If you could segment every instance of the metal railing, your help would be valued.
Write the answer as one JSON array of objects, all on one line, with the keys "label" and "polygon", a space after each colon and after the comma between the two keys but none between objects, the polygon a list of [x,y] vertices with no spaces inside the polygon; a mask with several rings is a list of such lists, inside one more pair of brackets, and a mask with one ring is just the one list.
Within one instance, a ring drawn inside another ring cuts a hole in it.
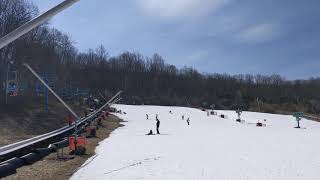
[{"label": "metal railing", "polygon": [[[13,152],[17,152],[23,149],[33,145],[47,140],[56,136],[58,136],[67,132],[75,128],[76,124],[74,122],[74,124],[70,126],[66,126],[51,132],[41,135],[28,139],[18,142],[1,147],[0,148],[0,161],[15,157],[15,153]],[[91,113],[86,117],[82,118],[77,124],[78,126],[89,120],[93,118],[118,97],[122,92],[122,91],[117,92],[112,98],[97,110]]]}]

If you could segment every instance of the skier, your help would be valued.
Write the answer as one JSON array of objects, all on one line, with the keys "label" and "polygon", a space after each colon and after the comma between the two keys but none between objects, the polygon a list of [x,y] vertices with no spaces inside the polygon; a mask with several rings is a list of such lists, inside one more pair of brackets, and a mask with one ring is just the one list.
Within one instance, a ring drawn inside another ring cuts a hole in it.
[{"label": "skier", "polygon": [[148,121],[148,114],[146,114],[146,118]]},{"label": "skier", "polygon": [[160,124],[160,122],[158,118],[157,119],[156,121],[158,122],[156,122],[157,134],[160,134],[159,130]]},{"label": "skier", "polygon": [[182,120],[184,120],[184,115],[182,115]]},{"label": "skier", "polygon": [[190,119],[188,117],[187,121],[188,127],[190,124]]}]

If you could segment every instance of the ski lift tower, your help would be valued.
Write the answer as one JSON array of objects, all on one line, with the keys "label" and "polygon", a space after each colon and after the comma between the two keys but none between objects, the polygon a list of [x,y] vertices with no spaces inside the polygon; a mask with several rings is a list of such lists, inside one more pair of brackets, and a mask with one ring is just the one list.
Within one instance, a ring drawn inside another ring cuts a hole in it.
[{"label": "ski lift tower", "polygon": [[10,60],[12,61],[8,61],[7,64],[6,78],[5,85],[5,103],[7,106],[8,102],[8,94],[12,92],[13,96],[14,95],[18,88],[17,83],[17,72],[15,71],[12,72],[10,71],[11,67],[14,63],[14,61]]}]

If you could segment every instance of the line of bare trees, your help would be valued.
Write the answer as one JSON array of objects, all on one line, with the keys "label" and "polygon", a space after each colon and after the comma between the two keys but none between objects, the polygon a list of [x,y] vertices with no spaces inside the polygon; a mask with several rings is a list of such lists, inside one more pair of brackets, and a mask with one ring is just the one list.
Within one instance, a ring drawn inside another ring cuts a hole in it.
[{"label": "line of bare trees", "polygon": [[[29,98],[33,95],[35,79],[20,66],[20,62],[28,62],[40,72],[47,72],[56,74],[61,85],[67,82],[73,82],[81,88],[89,88],[91,93],[102,92],[108,96],[120,89],[125,91],[124,98],[125,103],[143,104],[209,106],[214,103],[216,108],[229,109],[234,109],[240,106],[244,109],[257,110],[256,103],[256,97],[261,101],[263,111],[272,112],[276,110],[291,111],[296,111],[300,110],[312,113],[320,113],[319,101],[320,79],[316,78],[304,80],[289,81],[278,75],[265,76],[261,75],[251,75],[203,74],[190,67],[179,69],[172,65],[166,63],[160,55],[155,54],[151,57],[146,57],[138,53],[125,52],[115,57],[110,57],[105,48],[101,45],[95,49],[90,49],[86,52],[78,52],[70,38],[58,30],[47,25],[43,25],[24,36],[0,51],[0,78],[3,83],[8,61],[15,61],[15,68],[19,71],[21,83],[27,84],[22,96],[23,100]],[[0,0],[0,33],[1,37],[38,14],[38,8],[26,0]],[[5,89],[1,88],[1,98]]]}]

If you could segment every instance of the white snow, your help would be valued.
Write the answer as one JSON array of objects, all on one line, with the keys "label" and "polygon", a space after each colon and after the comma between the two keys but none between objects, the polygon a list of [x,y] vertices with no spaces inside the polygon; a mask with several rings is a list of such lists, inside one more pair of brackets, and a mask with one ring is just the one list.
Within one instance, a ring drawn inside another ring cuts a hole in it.
[{"label": "white snow", "polygon": [[[142,106],[116,105],[114,106],[128,114],[115,114],[126,121],[123,126],[114,131],[109,138],[101,142],[96,151],[96,156],[90,159],[72,176],[73,180],[91,179],[112,180],[132,180],[136,179],[157,180],[320,180],[320,144],[318,139],[320,135],[320,123],[306,120],[301,121],[302,129],[295,129],[296,123],[294,117],[290,116],[247,112],[243,112],[242,117],[247,123],[236,123],[237,114],[233,111],[218,111],[218,114],[228,115],[228,119],[224,119],[210,115],[198,109],[179,107]],[[155,132],[155,117],[157,113],[161,122],[160,129],[161,135],[148,136],[144,135],[151,129]],[[266,123],[266,127],[255,127],[256,120]],[[188,126],[186,120],[190,116],[190,126]],[[148,113],[151,120],[145,120]],[[180,117],[185,114],[185,121]],[[172,114],[168,113],[171,109]]]}]

